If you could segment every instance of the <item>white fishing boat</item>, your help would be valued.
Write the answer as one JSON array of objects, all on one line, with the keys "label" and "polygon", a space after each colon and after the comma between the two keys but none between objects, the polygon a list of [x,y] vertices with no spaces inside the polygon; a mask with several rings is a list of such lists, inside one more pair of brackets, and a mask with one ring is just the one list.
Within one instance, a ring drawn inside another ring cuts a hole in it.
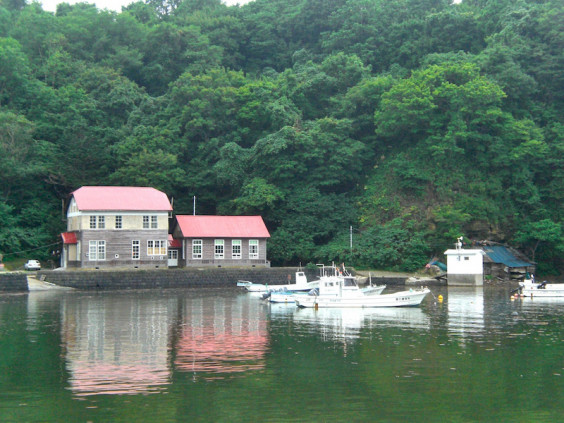
[{"label": "white fishing boat", "polygon": [[237,281],[237,287],[244,287],[247,291],[257,293],[265,293],[284,290],[299,291],[309,291],[319,286],[319,282],[318,280],[310,282],[307,281],[307,277],[303,271],[298,271],[295,275],[296,282],[291,284],[286,284],[274,285],[255,283],[248,281]]},{"label": "white fishing boat", "polygon": [[[318,294],[317,287],[309,292],[305,291],[294,291],[286,290],[274,291],[270,292],[266,298],[269,302],[276,303],[294,303],[296,298],[299,298],[305,296]],[[357,286],[359,292],[366,296],[380,295],[387,285],[379,285],[377,286],[369,286],[361,288]]]},{"label": "white fishing boat", "polygon": [[559,284],[547,283],[547,281],[540,282],[536,282],[534,276],[530,275],[529,277],[519,283],[519,290],[521,294],[525,296],[536,297],[564,297],[564,284]]},{"label": "white fishing boat", "polygon": [[373,295],[366,294],[359,289],[354,277],[350,276],[346,276],[340,279],[336,279],[330,278],[320,281],[318,292],[312,292],[307,295],[303,295],[294,298],[296,305],[303,308],[323,308],[330,307],[334,308],[357,307],[395,307],[418,306],[423,300],[430,290],[426,288],[408,290],[389,294]]},{"label": "white fishing boat", "polygon": [[[347,292],[347,296],[352,296],[353,292],[360,293],[367,296],[374,295],[380,295],[382,291],[386,288],[386,285],[372,285],[371,280],[368,286],[360,288],[358,284],[359,279],[348,272],[343,264],[340,268],[333,265],[329,267],[322,265],[318,265],[320,272],[320,278],[317,282],[317,286],[329,282],[335,285],[337,281],[343,286],[345,277],[354,279],[354,284],[349,284],[343,289]],[[292,288],[288,289],[284,288],[279,290],[272,290],[263,297],[273,303],[294,303],[297,296],[310,295],[319,295],[317,287],[309,291],[304,290],[299,291]]]}]

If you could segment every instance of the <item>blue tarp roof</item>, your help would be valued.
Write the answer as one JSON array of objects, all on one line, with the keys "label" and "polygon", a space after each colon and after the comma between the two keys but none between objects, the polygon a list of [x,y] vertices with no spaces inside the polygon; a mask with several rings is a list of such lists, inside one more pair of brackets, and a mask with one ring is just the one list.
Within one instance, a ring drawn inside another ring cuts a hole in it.
[{"label": "blue tarp roof", "polygon": [[494,263],[501,263],[511,268],[520,267],[525,267],[532,266],[535,264],[522,260],[518,259],[510,250],[503,246],[489,246],[484,248],[484,251],[488,256]]}]

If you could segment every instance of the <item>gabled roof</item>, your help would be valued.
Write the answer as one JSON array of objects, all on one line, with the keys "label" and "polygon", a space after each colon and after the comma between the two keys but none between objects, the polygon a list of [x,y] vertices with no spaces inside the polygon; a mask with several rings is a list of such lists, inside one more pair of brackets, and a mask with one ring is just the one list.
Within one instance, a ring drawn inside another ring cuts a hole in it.
[{"label": "gabled roof", "polygon": [[188,238],[269,238],[270,235],[261,216],[228,216],[178,215],[176,218],[183,237]]},{"label": "gabled roof", "polygon": [[499,263],[503,264],[508,267],[512,268],[533,266],[534,264],[520,259],[515,256],[509,249],[503,246],[488,246],[484,247],[484,251],[491,261],[495,263]]},{"label": "gabled roof", "polygon": [[80,211],[172,211],[171,205],[166,194],[152,187],[129,187],[107,186],[84,186],[73,192],[72,194]]}]

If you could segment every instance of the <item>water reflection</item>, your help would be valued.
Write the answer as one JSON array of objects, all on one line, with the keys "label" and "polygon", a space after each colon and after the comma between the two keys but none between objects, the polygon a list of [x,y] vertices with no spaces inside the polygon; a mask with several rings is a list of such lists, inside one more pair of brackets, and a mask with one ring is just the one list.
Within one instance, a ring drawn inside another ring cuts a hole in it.
[{"label": "water reflection", "polygon": [[[264,368],[269,340],[264,307],[255,299],[243,296],[234,298],[233,294],[212,295],[193,292],[171,293],[164,297],[148,293],[77,295],[61,296],[62,339],[71,390],[75,395],[156,393],[164,391],[171,381],[171,349],[175,352],[173,361],[176,371],[193,373],[193,378],[214,379],[221,378],[228,374],[238,373]],[[28,304],[29,315],[34,314],[37,307],[38,297],[30,294]]]},{"label": "water reflection", "polygon": [[170,377],[168,362],[170,324],[176,314],[176,302],[166,298],[158,298],[133,295],[101,295],[88,296],[67,296],[62,303],[62,340],[68,370],[71,374],[69,382],[71,391],[78,396],[98,394],[131,394],[159,392],[168,385]]},{"label": "water reflection", "polygon": [[186,299],[183,311],[183,320],[178,342],[175,363],[176,368],[185,371],[193,372],[195,377],[200,373],[204,379],[214,379],[230,373],[236,373],[265,368],[265,356],[269,343],[269,339],[264,310],[260,303],[257,299],[244,296],[239,296],[235,302],[226,298],[211,297],[195,299]]},{"label": "water reflection", "polygon": [[483,287],[448,287],[448,292],[446,300],[448,309],[448,327],[449,333],[463,337],[473,336],[483,331],[485,326],[484,317],[484,294]]},{"label": "water reflection", "polygon": [[[191,421],[265,421],[303,421],[304,414],[311,421],[560,421],[564,411],[562,351],[564,302],[527,298],[510,302],[510,286],[477,288],[440,288],[444,303],[428,298],[420,308],[357,310],[300,310],[293,306],[274,307],[234,290],[191,290],[112,293],[77,293],[0,296],[0,421],[37,421],[39,413],[43,421],[178,421],[179,416]],[[287,407],[302,400],[303,407]]]},{"label": "water reflection", "polygon": [[359,338],[361,330],[380,326],[387,327],[416,328],[421,329],[430,327],[430,317],[419,308],[340,308],[300,309],[294,305],[280,304],[270,304],[271,319],[290,319],[305,327],[309,327],[315,330],[321,329],[324,338],[347,339]]}]

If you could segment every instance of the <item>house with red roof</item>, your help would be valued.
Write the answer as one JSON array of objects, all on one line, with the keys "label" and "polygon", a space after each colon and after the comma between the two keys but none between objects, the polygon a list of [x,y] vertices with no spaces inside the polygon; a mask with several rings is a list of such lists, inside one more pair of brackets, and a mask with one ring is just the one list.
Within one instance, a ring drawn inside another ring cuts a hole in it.
[{"label": "house with red roof", "polygon": [[166,194],[154,188],[147,187],[83,186],[72,193],[67,212],[67,231],[62,234],[63,248],[60,265],[64,268],[68,268],[167,267],[169,242],[168,235],[169,224],[168,220],[172,212],[172,206]]},{"label": "house with red roof", "polygon": [[267,260],[267,239],[271,237],[261,216],[216,216],[194,215],[178,215],[172,237],[180,242],[180,251],[179,264],[185,266],[263,266],[267,267],[271,264]]}]

